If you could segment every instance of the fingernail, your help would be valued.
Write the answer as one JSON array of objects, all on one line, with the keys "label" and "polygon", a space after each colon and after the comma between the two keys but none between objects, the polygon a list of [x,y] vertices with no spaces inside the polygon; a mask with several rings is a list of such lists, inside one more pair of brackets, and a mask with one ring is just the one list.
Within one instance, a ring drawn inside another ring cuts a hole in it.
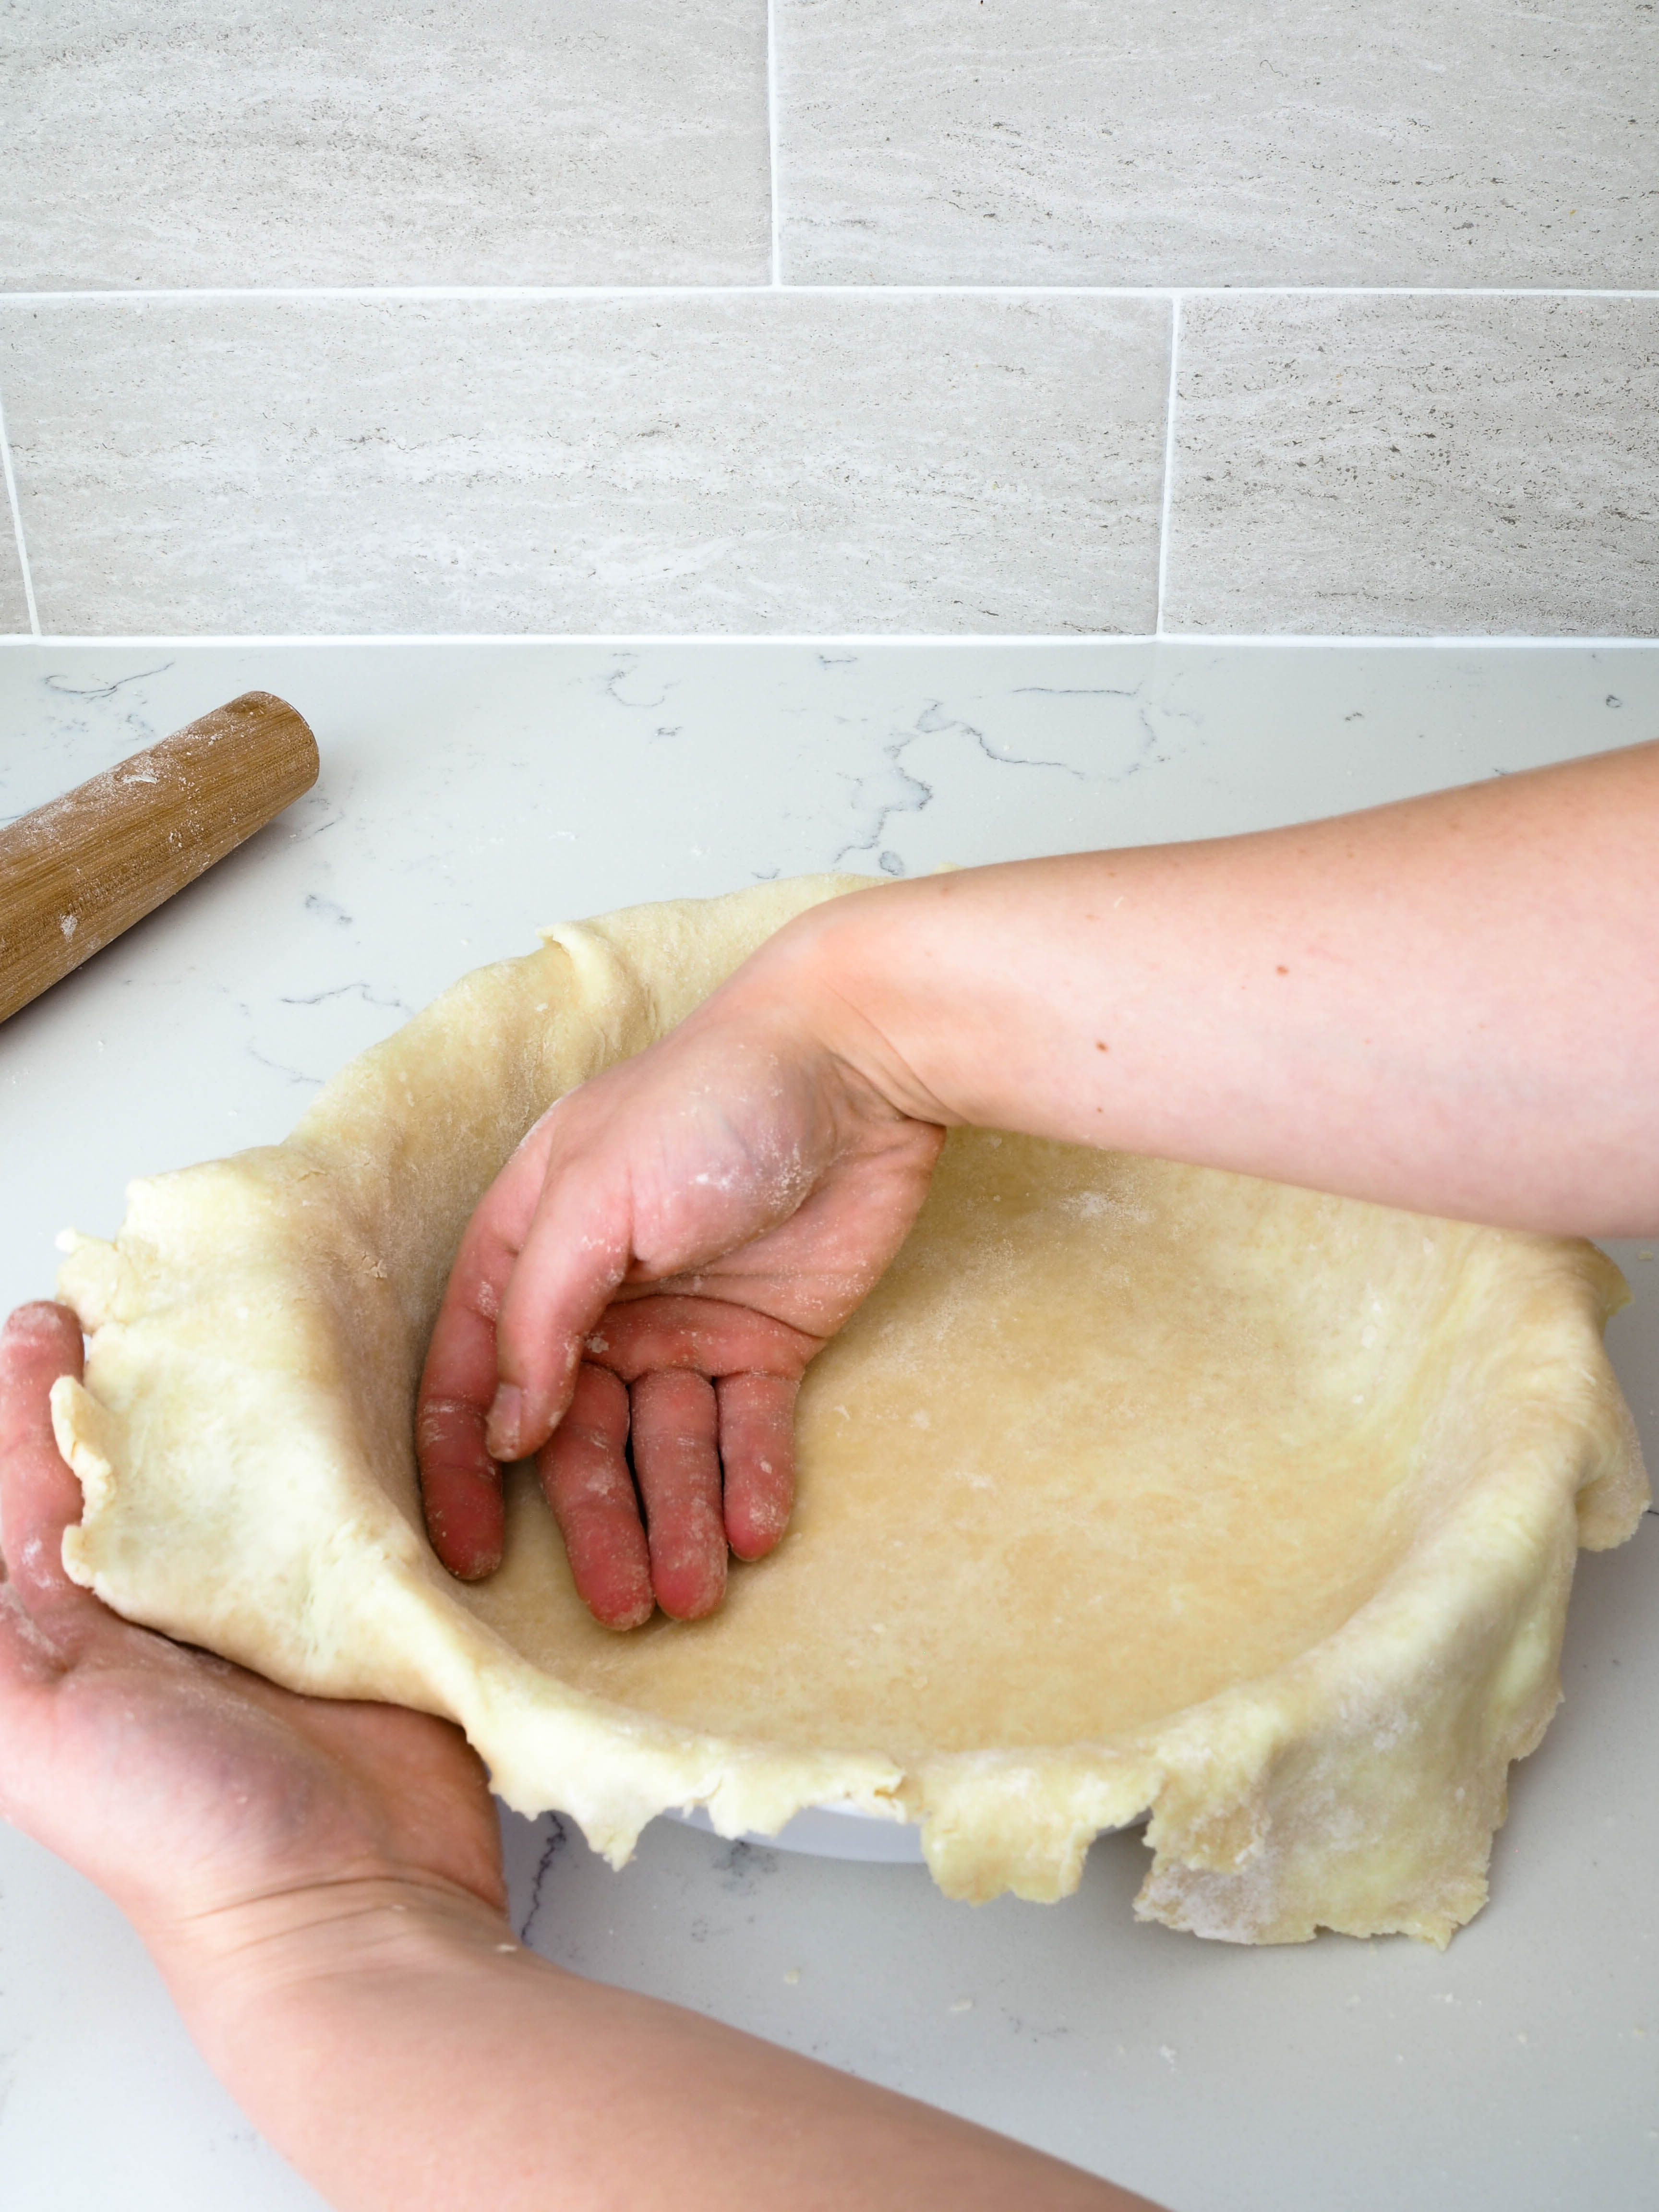
[{"label": "fingernail", "polygon": [[523,1408],[523,1393],[515,1387],[503,1384],[498,1388],[489,1413],[486,1428],[486,1445],[492,1456],[499,1461],[510,1461],[519,1457]]}]

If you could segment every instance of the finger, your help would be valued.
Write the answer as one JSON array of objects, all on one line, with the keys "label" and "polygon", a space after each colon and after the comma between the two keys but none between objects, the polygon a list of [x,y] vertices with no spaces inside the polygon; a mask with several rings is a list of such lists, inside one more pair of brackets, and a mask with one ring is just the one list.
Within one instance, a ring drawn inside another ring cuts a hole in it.
[{"label": "finger", "polygon": [[793,1419],[798,1383],[765,1373],[723,1376],[716,1383],[719,1455],[724,1474],[724,1522],[730,1548],[744,1561],[758,1560],[777,1545],[787,1525],[793,1494]]},{"label": "finger", "polygon": [[416,1408],[416,1443],[423,1515],[432,1545],[441,1564],[459,1580],[475,1581],[494,1572],[501,1564],[506,1531],[500,1469],[486,1447],[483,1413],[476,1403],[430,1394],[424,1385]]},{"label": "finger", "polygon": [[717,1444],[717,1408],[714,1389],[705,1378],[683,1370],[643,1375],[629,1390],[635,1467],[646,1516],[653,1586],[662,1609],[675,1620],[699,1619],[718,1607],[725,1591],[727,1553]]},{"label": "finger", "polygon": [[576,1589],[602,1625],[620,1630],[640,1626],[654,1611],[648,1553],[634,1483],[624,1454],[630,1417],[627,1389],[605,1369],[585,1364],[580,1369],[571,1406],[536,1460],[543,1489],[560,1527]]},{"label": "finger", "polygon": [[490,1186],[470,1220],[450,1273],[432,1334],[416,1398],[416,1447],[424,1514],[434,1547],[445,1567],[463,1579],[475,1579],[498,1566],[504,1536],[499,1469],[486,1441],[486,1416],[497,1384],[495,1316],[539,1190],[540,1164],[527,1144],[520,1147]]},{"label": "finger", "polygon": [[6,1572],[33,1615],[56,1606],[92,1602],[68,1577],[62,1563],[62,1532],[82,1517],[82,1498],[78,1481],[57,1449],[48,1397],[53,1382],[65,1374],[80,1380],[83,1369],[81,1329],[76,1316],[65,1306],[43,1302],[18,1308],[0,1333],[0,1540],[3,1546]]},{"label": "finger", "polygon": [[489,1410],[488,1437],[497,1455],[526,1455],[546,1440],[571,1399],[586,1339],[626,1273],[629,1249],[628,1205],[590,1187],[577,1190],[569,1176],[549,1182],[504,1297],[495,1338],[500,1381]]}]

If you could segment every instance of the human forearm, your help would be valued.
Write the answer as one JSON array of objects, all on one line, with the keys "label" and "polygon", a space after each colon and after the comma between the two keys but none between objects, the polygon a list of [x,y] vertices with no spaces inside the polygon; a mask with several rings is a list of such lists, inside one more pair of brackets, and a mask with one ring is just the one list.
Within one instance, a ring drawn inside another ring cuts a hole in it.
[{"label": "human forearm", "polygon": [[1242,838],[1034,861],[924,878],[815,909],[738,983],[799,1004],[839,1051],[908,1111],[1182,1158],[1402,1205],[1547,1231],[1647,1234],[1659,1223],[1659,746],[1649,746],[1346,817]]},{"label": "human forearm", "polygon": [[854,2080],[680,2008],[565,1975],[514,1942],[506,1924],[467,1900],[431,1902],[380,1893],[328,1901],[313,1925],[291,1904],[162,1960],[204,2051],[262,2130],[340,2212],[599,2212],[598,2208],[770,2212],[779,2203],[875,2212],[925,2203],[1049,2212],[1129,2212],[1146,2202],[939,2112]]}]

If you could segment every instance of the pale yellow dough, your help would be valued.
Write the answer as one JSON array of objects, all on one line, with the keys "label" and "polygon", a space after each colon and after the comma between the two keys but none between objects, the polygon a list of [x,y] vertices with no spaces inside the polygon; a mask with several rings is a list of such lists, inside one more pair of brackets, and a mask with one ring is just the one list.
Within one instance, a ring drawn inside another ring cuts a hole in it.
[{"label": "pale yellow dough", "polygon": [[507,1563],[491,1582],[464,1589],[440,1570],[422,1534],[410,1445],[412,1393],[445,1273],[471,1207],[522,1133],[554,1097],[667,1030],[774,928],[851,881],[829,877],[632,911],[551,932],[540,952],[474,974],[331,1083],[285,1144],[135,1185],[117,1244],[79,1243],[61,1285],[94,1334],[86,1386],[58,1385],[53,1415],[87,1498],[66,1565],[117,1609],[313,1692],[400,1699],[460,1721],[511,1805],[568,1812],[617,1863],[663,1808],[706,1802],[720,1832],[774,1831],[799,1808],[830,1800],[921,1821],[929,1866],[952,1896],[1056,1898],[1073,1888],[1091,1837],[1151,1810],[1142,1914],[1205,1935],[1256,1942],[1401,1930],[1441,1943],[1480,1906],[1509,1762],[1534,1746],[1559,1698],[1558,1660],[1575,1548],[1628,1536],[1647,1498],[1634,1432],[1599,1340],[1623,1282],[1593,1247],[1421,1218],[1224,1175],[981,1131],[953,1135],[919,1227],[872,1298],[809,1372],[799,1409],[799,1498],[792,1532],[773,1559],[737,1570],[717,1617],[615,1637],[586,1615],[532,1477],[513,1476]]}]

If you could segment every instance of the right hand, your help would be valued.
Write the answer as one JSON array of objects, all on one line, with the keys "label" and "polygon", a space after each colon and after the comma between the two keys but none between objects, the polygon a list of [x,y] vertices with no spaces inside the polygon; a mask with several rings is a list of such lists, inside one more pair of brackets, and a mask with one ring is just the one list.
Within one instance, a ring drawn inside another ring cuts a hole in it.
[{"label": "right hand", "polygon": [[727,1547],[746,1560],[763,1557],[782,1536],[792,1501],[793,1404],[805,1366],[863,1299],[899,1247],[924,1199],[944,1130],[903,1112],[817,1037],[787,994],[753,988],[745,969],[665,1039],[562,1098],[531,1130],[478,1205],[459,1250],[434,1328],[418,1396],[416,1432],[425,1510],[434,1547],[450,1571],[472,1580],[499,1565],[504,1535],[500,1462],[535,1455],[579,1591],[599,1621],[620,1630],[644,1623],[657,1605],[680,1620],[709,1613],[724,1595]]}]

